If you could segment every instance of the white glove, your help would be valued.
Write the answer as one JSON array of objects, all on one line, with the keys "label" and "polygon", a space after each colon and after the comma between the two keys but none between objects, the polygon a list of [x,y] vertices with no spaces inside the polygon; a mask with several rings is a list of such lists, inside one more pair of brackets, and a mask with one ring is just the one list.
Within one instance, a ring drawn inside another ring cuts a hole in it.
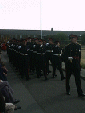
[{"label": "white glove", "polygon": [[68,60],[72,60],[74,58],[72,57],[68,57]]}]

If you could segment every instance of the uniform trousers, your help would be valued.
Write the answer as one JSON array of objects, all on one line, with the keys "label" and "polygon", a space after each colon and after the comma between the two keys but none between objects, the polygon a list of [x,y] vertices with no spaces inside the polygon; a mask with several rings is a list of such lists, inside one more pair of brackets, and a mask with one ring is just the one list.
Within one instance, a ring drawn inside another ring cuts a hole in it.
[{"label": "uniform trousers", "polygon": [[36,67],[37,77],[40,77],[41,75],[41,70],[43,70],[43,73],[46,79],[46,64],[45,55],[37,54],[36,61]]},{"label": "uniform trousers", "polygon": [[81,84],[80,73],[80,69],[78,63],[76,66],[72,63],[67,63],[66,66],[66,92],[69,92],[70,91],[70,87],[69,83],[71,75],[72,74],[73,74],[75,78],[75,82],[77,87],[77,92],[79,95],[83,93],[81,88]]},{"label": "uniform trousers", "polygon": [[61,58],[55,55],[53,55],[53,76],[55,76],[56,68],[58,69],[61,75],[61,77],[65,77],[64,76],[62,68],[62,65]]},{"label": "uniform trousers", "polygon": [[33,53],[33,57],[32,55],[33,59],[32,58],[33,62],[31,63],[33,63],[32,68],[33,66],[32,70],[35,71],[36,69],[36,61],[37,53]]},{"label": "uniform trousers", "polygon": [[25,77],[24,76],[24,55],[21,55],[21,59],[19,60],[21,60],[20,65],[20,70],[21,78]]},{"label": "uniform trousers", "polygon": [[30,63],[29,61],[30,67],[30,71],[33,71],[34,70],[33,63],[33,51],[30,51],[29,53]]},{"label": "uniform trousers", "polygon": [[29,56],[28,55],[24,55],[24,68],[23,66],[24,70],[24,74],[26,78],[27,81],[29,78]]},{"label": "uniform trousers", "polygon": [[45,54],[46,60],[46,70],[48,74],[49,72],[49,59],[51,62],[51,64],[53,59],[51,58],[53,58],[52,56],[52,52],[48,52]]}]

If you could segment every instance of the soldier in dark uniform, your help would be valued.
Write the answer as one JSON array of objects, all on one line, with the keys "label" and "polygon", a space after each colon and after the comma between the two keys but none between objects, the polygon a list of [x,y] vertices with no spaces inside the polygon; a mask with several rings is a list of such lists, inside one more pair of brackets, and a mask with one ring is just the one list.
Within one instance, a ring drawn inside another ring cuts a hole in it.
[{"label": "soldier in dark uniform", "polygon": [[11,53],[11,41],[8,46],[8,52],[9,62],[11,62],[10,53],[11,55],[10,51]]},{"label": "soldier in dark uniform", "polygon": [[10,61],[13,65],[14,61],[13,63],[14,60],[13,59],[14,52],[13,54],[13,50],[14,46],[13,48],[14,44],[12,43],[9,49],[10,49],[9,58],[9,63]]},{"label": "soldier in dark uniform", "polygon": [[0,43],[0,55],[1,53],[1,41]]},{"label": "soldier in dark uniform", "polygon": [[52,63],[53,50],[53,46],[54,46],[52,39],[53,38],[49,38],[49,42],[47,43],[46,44],[46,55],[45,53],[46,61],[46,69],[48,75],[50,71],[49,70],[49,61]]},{"label": "soldier in dark uniform", "polygon": [[37,52],[36,59],[36,68],[37,78],[40,78],[41,76],[41,67],[42,63],[41,54],[42,49],[41,44],[40,42],[42,41],[38,40],[38,43],[36,47]]},{"label": "soldier in dark uniform", "polygon": [[81,87],[80,71],[80,67],[81,55],[81,45],[77,43],[77,37],[78,39],[77,35],[70,35],[69,37],[71,41],[72,42],[65,47],[64,58],[65,62],[66,76],[66,91],[67,95],[70,95],[70,87],[69,83],[71,75],[72,74],[74,74],[76,86],[77,86],[77,90],[78,96],[83,96],[81,97],[85,96],[85,95],[82,90]]},{"label": "soldier in dark uniform", "polygon": [[30,72],[33,72],[34,71],[33,62],[33,39],[31,38],[29,38],[29,42],[28,41],[27,46],[29,43],[30,48],[29,56],[30,58]]},{"label": "soldier in dark uniform", "polygon": [[15,46],[15,57],[14,55],[15,59],[15,62],[14,60],[15,64],[15,68],[16,66],[15,70],[18,70],[18,60],[19,62],[18,55],[18,45],[19,41],[17,39]]},{"label": "soldier in dark uniform", "polygon": [[58,75],[55,74],[56,70],[56,67],[60,72],[61,76],[61,80],[65,79],[62,68],[62,59],[61,61],[62,49],[60,47],[60,43],[61,42],[57,41],[56,40],[55,45],[53,48],[53,78]]},{"label": "soldier in dark uniform", "polygon": [[47,75],[46,70],[46,63],[45,54],[46,50],[44,44],[43,46],[43,41],[41,40],[39,40],[39,44],[37,44],[37,53],[36,62],[36,66],[37,78],[40,78],[41,76],[41,70],[42,70],[45,77],[45,80],[47,80],[47,76],[45,75]]},{"label": "soldier in dark uniform", "polygon": [[25,75],[26,80],[29,80],[30,76],[29,78],[29,50],[27,44],[27,40],[24,40],[23,44],[21,48],[20,55],[21,53],[21,77],[22,79]]},{"label": "soldier in dark uniform", "polygon": [[26,80],[29,80],[30,79],[29,74],[29,59],[30,61],[29,56],[29,47],[25,44],[27,44],[27,40],[25,40],[24,51],[24,74],[26,78]]},{"label": "soldier in dark uniform", "polygon": [[33,71],[37,70],[36,69],[36,63],[37,51],[38,40],[40,39],[36,38],[34,41],[33,46],[33,57],[32,55],[33,61]]},{"label": "soldier in dark uniform", "polygon": [[21,77],[22,78],[24,78],[24,64],[25,66],[24,61],[24,56],[25,44],[24,46],[25,40],[22,40],[21,47],[19,51],[20,51],[20,58],[19,69]]},{"label": "soldier in dark uniform", "polygon": [[18,67],[19,73],[21,69],[21,56],[20,52],[21,48],[21,41],[20,39],[18,46],[18,50],[17,48],[18,55],[17,59]]}]

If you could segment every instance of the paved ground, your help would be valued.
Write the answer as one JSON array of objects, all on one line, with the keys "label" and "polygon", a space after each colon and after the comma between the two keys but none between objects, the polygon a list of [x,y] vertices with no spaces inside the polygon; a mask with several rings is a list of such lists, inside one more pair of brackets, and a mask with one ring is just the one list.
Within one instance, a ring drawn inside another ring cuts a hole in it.
[{"label": "paved ground", "polygon": [[[30,75],[30,76],[32,79],[28,81],[27,82],[24,78],[23,81],[20,77],[19,73],[15,71],[15,69],[8,61],[8,57],[6,53],[7,52],[2,52],[2,56],[1,54],[2,59],[5,63],[9,71],[8,72],[8,80],[10,84],[14,90],[14,97],[19,99],[21,100],[19,104],[20,106],[21,104],[22,108],[23,109],[15,111],[15,113],[85,113],[85,98],[79,98],[77,95],[75,81],[73,76],[72,74],[70,82],[71,90],[71,94],[70,96],[66,95],[65,88],[65,80],[63,81],[60,80],[60,74],[57,70],[57,77],[53,79],[51,78],[52,74],[51,72],[48,76],[49,80],[48,81],[44,81],[44,77],[43,76],[39,79],[36,78],[36,74],[34,75]],[[81,80],[82,84],[82,88],[85,94],[85,82],[82,78]],[[85,71],[85,70],[82,70],[81,73],[81,75],[84,79]],[[50,70],[52,70],[51,66],[50,65]],[[64,65],[63,63],[63,67],[64,69]]]}]

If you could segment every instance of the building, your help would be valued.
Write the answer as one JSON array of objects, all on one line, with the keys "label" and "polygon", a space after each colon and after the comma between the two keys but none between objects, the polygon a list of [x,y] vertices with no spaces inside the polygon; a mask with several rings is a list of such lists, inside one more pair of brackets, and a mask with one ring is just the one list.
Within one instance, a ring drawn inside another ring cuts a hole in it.
[{"label": "building", "polygon": [[[31,35],[35,37],[38,35],[41,35],[41,30],[25,30],[11,29],[0,29],[0,36],[1,40],[3,38],[9,38],[7,39],[11,38],[15,38],[13,37],[18,38],[22,38],[24,36],[31,36]],[[50,30],[42,30],[42,36],[51,35],[57,35],[57,34],[62,32],[67,35],[74,34],[80,36],[83,34],[85,34],[85,31],[53,31],[52,29]]]}]

